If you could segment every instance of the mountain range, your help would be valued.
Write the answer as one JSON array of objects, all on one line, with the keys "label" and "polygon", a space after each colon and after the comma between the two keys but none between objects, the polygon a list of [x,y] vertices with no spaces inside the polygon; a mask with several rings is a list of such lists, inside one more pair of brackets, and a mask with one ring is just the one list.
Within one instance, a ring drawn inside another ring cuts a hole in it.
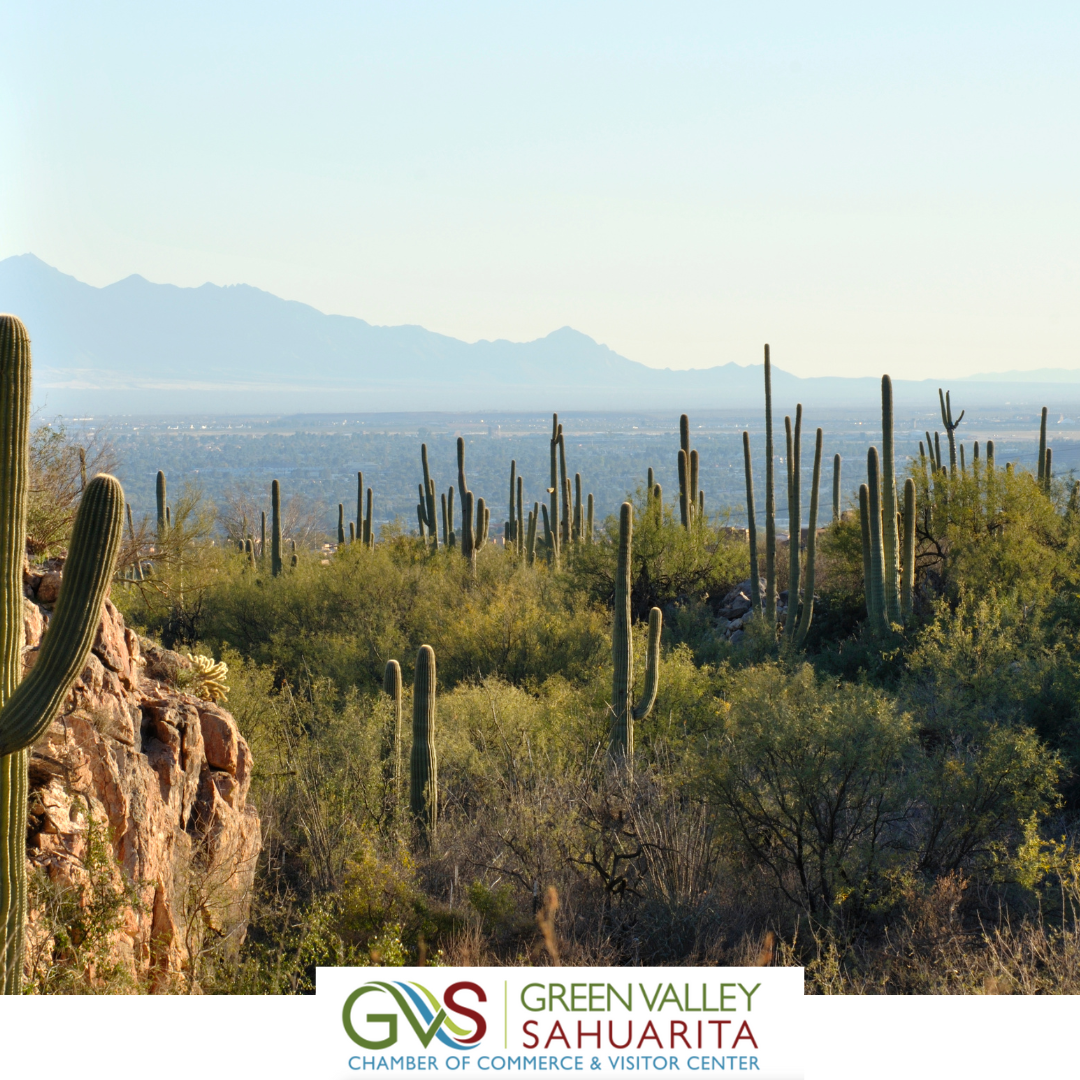
[{"label": "mountain range", "polygon": [[[761,407],[762,366],[730,363],[703,369],[656,369],[629,359],[568,326],[531,342],[487,341],[468,343],[415,326],[376,326],[354,317],[327,314],[247,285],[182,287],[153,283],[136,274],[103,288],[87,285],[28,254],[0,260],[0,309],[20,315],[31,333],[35,362],[35,405],[50,414],[143,414],[511,410],[516,411],[657,409],[702,410]],[[1080,401],[1080,371],[1045,369],[964,378],[964,403],[1010,404]],[[801,378],[774,367],[774,391],[779,401],[832,406],[871,406],[877,401],[879,378]],[[935,406],[937,381],[895,381],[897,403]]]}]

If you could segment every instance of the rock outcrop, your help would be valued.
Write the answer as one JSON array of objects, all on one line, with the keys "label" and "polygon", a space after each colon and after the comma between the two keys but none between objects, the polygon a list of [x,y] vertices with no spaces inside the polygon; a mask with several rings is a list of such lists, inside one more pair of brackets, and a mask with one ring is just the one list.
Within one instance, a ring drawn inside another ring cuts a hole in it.
[{"label": "rock outcrop", "polygon": [[[54,885],[79,889],[85,884],[89,821],[106,843],[117,879],[128,878],[130,902],[125,904],[110,943],[111,959],[130,974],[132,985],[158,991],[191,984],[196,958],[209,939],[240,944],[246,927],[247,908],[261,842],[259,817],[246,800],[252,772],[252,756],[231,715],[223,707],[181,691],[189,660],[137,637],[111,602],[107,600],[90,659],[45,737],[33,749],[30,762],[30,816],[27,851],[30,868],[43,870]],[[62,580],[62,562],[54,561],[25,575],[26,669],[32,665]],[[49,959],[54,931],[45,912],[31,909],[27,960]]]}]

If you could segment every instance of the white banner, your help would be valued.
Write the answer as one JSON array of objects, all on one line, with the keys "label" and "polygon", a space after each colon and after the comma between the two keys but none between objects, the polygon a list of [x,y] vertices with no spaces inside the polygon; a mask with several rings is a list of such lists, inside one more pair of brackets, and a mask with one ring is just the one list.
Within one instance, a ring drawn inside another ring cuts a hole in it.
[{"label": "white banner", "polygon": [[804,1074],[802,1051],[803,972],[796,968],[318,968],[316,987],[323,1033],[320,1076],[341,1080],[363,1076],[414,1077],[421,1073],[470,1078],[509,1076],[523,1079],[557,1074],[595,1077],[741,1074],[765,1080],[799,1080]]}]

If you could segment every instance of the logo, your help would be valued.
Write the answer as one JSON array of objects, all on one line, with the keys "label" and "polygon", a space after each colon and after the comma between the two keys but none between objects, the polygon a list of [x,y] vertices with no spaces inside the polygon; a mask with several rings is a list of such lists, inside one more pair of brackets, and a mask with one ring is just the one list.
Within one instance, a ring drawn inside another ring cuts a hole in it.
[{"label": "logo", "polygon": [[[475,1048],[486,1033],[488,1023],[479,1012],[457,1002],[456,995],[466,991],[471,992],[479,1002],[487,1002],[486,993],[477,983],[466,981],[455,982],[445,990],[442,1003],[421,983],[371,981],[360,986],[349,995],[343,1007],[342,1020],[345,1030],[352,1041],[365,1049],[376,1050],[393,1046],[398,1042],[399,1012],[371,1012],[365,1016],[369,1025],[385,1025],[383,1038],[367,1038],[356,1030],[353,1020],[354,1007],[361,997],[372,993],[390,996],[426,1050],[435,1037],[447,1047],[459,1050]],[[448,1013],[459,1014],[475,1027],[472,1031],[451,1019]],[[387,1003],[383,997],[366,1003],[375,1006]]]}]

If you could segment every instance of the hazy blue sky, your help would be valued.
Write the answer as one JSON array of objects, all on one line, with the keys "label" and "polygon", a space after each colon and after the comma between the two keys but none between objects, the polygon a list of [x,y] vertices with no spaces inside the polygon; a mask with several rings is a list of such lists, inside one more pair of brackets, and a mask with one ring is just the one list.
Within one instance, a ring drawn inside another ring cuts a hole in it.
[{"label": "hazy blue sky", "polygon": [[767,339],[779,364],[800,374],[891,372],[899,377],[1080,364],[1080,77],[1080,4],[491,4],[56,3],[0,0],[4,45],[0,76],[0,257],[28,251],[94,285],[134,273],[177,284],[249,282],[283,296],[378,323],[412,322],[463,338],[531,339],[568,323],[636,360],[673,367],[756,362]]}]

